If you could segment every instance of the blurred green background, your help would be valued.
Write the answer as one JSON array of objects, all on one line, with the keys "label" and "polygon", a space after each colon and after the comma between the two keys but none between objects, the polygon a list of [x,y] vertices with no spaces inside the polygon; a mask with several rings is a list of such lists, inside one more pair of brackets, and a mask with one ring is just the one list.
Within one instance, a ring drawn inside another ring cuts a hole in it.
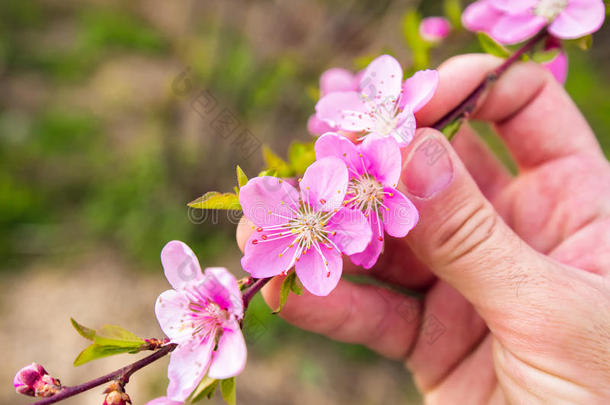
[{"label": "blurred green background", "polygon": [[[127,360],[105,360],[78,373],[66,370],[83,343],[71,337],[67,316],[79,316],[96,327],[107,321],[126,322],[135,332],[159,334],[152,309],[155,296],[165,288],[158,257],[163,244],[172,239],[181,239],[193,247],[203,265],[225,265],[239,275],[239,253],[234,241],[235,216],[224,213],[202,215],[187,209],[186,204],[208,190],[230,191],[235,184],[234,169],[238,163],[251,177],[263,168],[259,141],[283,156],[291,140],[310,141],[305,124],[315,105],[319,74],[331,66],[361,69],[370,58],[386,51],[394,54],[408,70],[414,59],[403,34],[404,14],[415,8],[423,15],[442,14],[442,1],[244,1],[224,0],[190,1],[31,1],[3,0],[0,7],[0,260],[1,302],[0,343],[13,349],[1,370],[5,381],[35,353],[37,361],[54,365],[75,383],[85,375],[95,375]],[[294,329],[271,315],[259,299],[253,312],[251,364],[237,385],[242,403],[418,403],[418,396],[402,367],[356,346],[338,344]],[[606,27],[595,35],[594,48],[589,53],[570,47],[570,72],[566,87],[589,121],[608,155],[610,148],[610,31]],[[431,67],[452,55],[479,50],[472,34],[460,31],[431,53]],[[137,404],[163,391],[165,382],[161,365],[139,384]],[[214,125],[213,118],[223,110],[239,123],[234,135],[225,138]],[[246,129],[252,144],[246,149],[235,136]],[[74,403],[100,403],[98,393]],[[13,393],[2,390],[0,402],[15,400]],[[49,344],[45,350],[31,348],[43,339]],[[499,141],[486,137],[502,153]],[[53,319],[52,326],[34,319]]]}]

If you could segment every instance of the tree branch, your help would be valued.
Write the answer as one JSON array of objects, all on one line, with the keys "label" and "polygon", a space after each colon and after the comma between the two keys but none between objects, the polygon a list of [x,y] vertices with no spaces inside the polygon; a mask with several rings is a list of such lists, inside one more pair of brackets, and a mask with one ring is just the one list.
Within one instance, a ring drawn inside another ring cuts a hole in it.
[{"label": "tree branch", "polygon": [[532,49],[536,44],[547,37],[547,30],[544,29],[526,43],[507,59],[503,64],[487,75],[483,81],[458,105],[435,123],[432,127],[440,131],[456,120],[468,117],[476,107],[479,100],[482,95],[489,86],[500,78],[503,73],[526,53]]},{"label": "tree branch", "polygon": [[53,396],[43,399],[31,404],[34,405],[45,405],[52,404],[76,395],[111,381],[118,380],[122,385],[126,384],[133,373],[163,357],[174,350],[178,346],[175,344],[169,344],[164,346],[154,353],[127,366],[105,375],[77,386],[63,388],[60,392]]}]

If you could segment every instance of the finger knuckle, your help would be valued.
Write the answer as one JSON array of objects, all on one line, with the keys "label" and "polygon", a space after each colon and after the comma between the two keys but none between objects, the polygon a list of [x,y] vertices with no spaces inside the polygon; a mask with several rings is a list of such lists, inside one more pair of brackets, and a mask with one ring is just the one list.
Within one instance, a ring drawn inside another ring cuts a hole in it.
[{"label": "finger knuckle", "polygon": [[475,204],[469,203],[462,206],[454,212],[437,233],[436,244],[435,248],[446,259],[449,264],[474,258],[482,250],[487,248],[490,244],[490,240],[496,233],[499,223],[498,217],[491,206],[486,202],[482,202]]}]

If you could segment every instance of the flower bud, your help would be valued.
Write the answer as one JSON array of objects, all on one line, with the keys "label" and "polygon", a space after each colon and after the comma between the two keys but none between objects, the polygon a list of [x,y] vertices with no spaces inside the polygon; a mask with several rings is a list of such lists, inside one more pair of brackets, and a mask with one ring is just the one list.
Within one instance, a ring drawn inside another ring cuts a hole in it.
[{"label": "flower bud", "polygon": [[451,30],[451,24],[446,18],[442,17],[427,17],[422,20],[419,27],[420,36],[426,41],[433,43],[439,43],[448,36]]},{"label": "flower bud", "polygon": [[13,384],[17,392],[24,395],[39,397],[49,397],[55,394],[61,390],[61,384],[58,380],[50,376],[42,366],[36,363],[32,363],[18,371],[14,378]]},{"label": "flower bud", "polygon": [[110,384],[105,390],[104,392],[106,395],[104,400],[103,405],[122,405],[131,404],[130,398],[124,391],[122,385],[115,381]]}]

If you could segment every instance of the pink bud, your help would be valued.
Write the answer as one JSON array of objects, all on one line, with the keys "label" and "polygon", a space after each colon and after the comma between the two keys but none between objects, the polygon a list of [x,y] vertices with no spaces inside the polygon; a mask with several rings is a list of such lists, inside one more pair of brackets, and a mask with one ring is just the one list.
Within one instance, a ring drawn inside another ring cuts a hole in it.
[{"label": "pink bud", "polygon": [[132,403],[129,396],[125,392],[122,384],[116,381],[112,381],[107,387],[104,392],[106,395],[104,400],[103,405],[124,405]]},{"label": "pink bud", "polygon": [[442,17],[427,17],[422,20],[419,27],[420,36],[425,40],[429,42],[436,43],[440,42],[448,36],[451,30],[451,24],[446,18]]},{"label": "pink bud", "polygon": [[60,381],[50,376],[42,366],[36,363],[32,363],[18,371],[14,378],[13,384],[17,392],[24,395],[40,397],[48,397],[57,393],[61,388]]},{"label": "pink bud", "polygon": [[112,391],[106,395],[103,405],[122,405],[131,404],[131,401],[129,397],[126,393],[122,393],[118,391]]}]

